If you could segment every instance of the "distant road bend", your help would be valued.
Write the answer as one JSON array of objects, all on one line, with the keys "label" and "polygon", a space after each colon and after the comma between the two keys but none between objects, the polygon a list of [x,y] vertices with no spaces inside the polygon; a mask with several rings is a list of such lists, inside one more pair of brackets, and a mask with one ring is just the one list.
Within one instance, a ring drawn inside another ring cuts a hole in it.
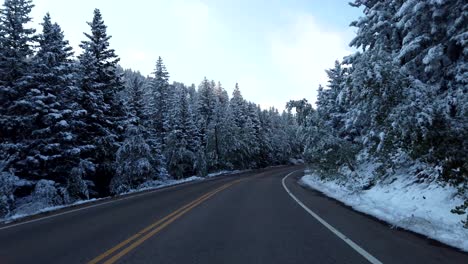
[{"label": "distant road bend", "polygon": [[33,263],[166,263],[282,263],[455,263],[468,263],[468,254],[406,231],[390,228],[387,224],[354,211],[347,207],[314,191],[306,189],[297,184],[297,179],[302,176],[303,166],[283,166],[185,184],[74,209],[58,212],[54,215],[10,225],[0,226],[0,264]]}]

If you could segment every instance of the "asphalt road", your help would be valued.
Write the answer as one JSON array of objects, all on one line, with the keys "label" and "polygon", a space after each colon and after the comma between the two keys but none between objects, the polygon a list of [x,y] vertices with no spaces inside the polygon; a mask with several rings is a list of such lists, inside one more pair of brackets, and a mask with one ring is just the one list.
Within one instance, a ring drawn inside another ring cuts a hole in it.
[{"label": "asphalt road", "polygon": [[[468,254],[406,231],[392,228],[387,224],[357,212],[312,190],[306,189],[296,183],[301,173],[301,167],[278,167],[232,176],[219,177],[213,180],[191,183],[96,204],[77,209],[61,211],[56,216],[41,218],[11,226],[0,226],[0,264],[21,263],[110,263],[282,263],[439,263],[468,263]],[[288,179],[282,181],[289,174]]]}]

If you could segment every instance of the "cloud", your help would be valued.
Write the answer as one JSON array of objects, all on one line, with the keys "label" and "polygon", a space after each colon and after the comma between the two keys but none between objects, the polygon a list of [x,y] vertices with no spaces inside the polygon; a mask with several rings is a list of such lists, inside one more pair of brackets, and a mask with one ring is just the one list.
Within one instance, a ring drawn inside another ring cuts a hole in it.
[{"label": "cloud", "polygon": [[[34,25],[40,29],[39,24],[46,11],[51,11],[52,19],[61,25],[66,37],[74,48],[76,55],[80,53],[79,42],[85,39],[82,32],[89,32],[89,27],[85,22],[92,20],[92,10],[96,7],[101,8],[108,30],[108,34],[112,35],[111,46],[122,59],[121,63],[123,67],[141,71],[144,75],[151,74],[158,56],[162,57],[171,75],[171,80],[198,84],[205,76],[211,79],[220,80],[229,93],[238,81],[245,99],[254,101],[265,107],[274,106],[282,110],[288,100],[306,98],[314,103],[318,84],[326,84],[327,79],[324,70],[333,66],[334,61],[350,53],[347,44],[352,39],[348,31],[329,30],[330,25],[318,23],[315,17],[301,10],[274,7],[260,10],[263,4],[256,4],[246,1],[244,6],[236,2],[238,9],[204,0],[157,0],[153,1],[135,0],[144,4],[129,5],[125,1],[98,0],[65,1],[61,0],[35,0],[36,7],[33,11]],[[259,9],[258,16],[253,16],[245,10],[247,4],[253,10]],[[245,12],[244,16],[239,17],[239,12]]]},{"label": "cloud", "polygon": [[293,17],[290,24],[282,28],[273,34],[271,40],[271,53],[273,63],[279,72],[284,76],[284,80],[287,84],[287,90],[291,99],[299,99],[305,97],[315,104],[317,93],[318,84],[326,85],[327,81],[325,70],[332,67],[336,59],[341,60],[343,56],[350,55],[351,51],[345,44],[350,42],[345,40],[350,37],[348,32],[333,32],[318,24],[312,15],[303,14]]},{"label": "cloud", "polygon": [[94,7],[101,9],[108,32],[112,37],[110,41],[112,47],[121,58],[122,67],[139,70],[144,74],[150,74],[153,70],[156,61],[159,55],[167,62],[170,72],[180,81],[196,81],[203,78],[203,73],[194,80],[193,67],[189,68],[185,64],[194,63],[203,59],[203,53],[199,50],[214,50],[211,46],[207,48],[203,47],[210,45],[220,28],[220,23],[214,19],[213,12],[209,6],[200,0],[173,0],[169,1],[161,0],[150,1],[136,0],[136,4],[130,5],[123,1],[101,0],[97,1],[93,0],[70,1],[56,0],[34,0],[36,6],[33,10],[34,26],[41,31],[40,23],[46,12],[50,11],[54,22],[58,22],[65,32],[65,36],[73,47],[76,55],[80,54],[81,50],[78,45],[85,38],[82,32],[89,32],[89,26],[85,23],[92,20]]},{"label": "cloud", "polygon": [[222,23],[215,18],[212,8],[206,4],[198,0],[175,0],[166,2],[163,16],[164,20],[159,19],[158,23],[162,29],[157,31],[156,36],[159,39],[155,43],[153,48],[158,55],[162,56],[171,75],[171,80],[176,80],[188,84],[193,83],[197,83],[202,80],[204,76],[211,75],[213,70],[212,65],[216,65],[219,56],[215,56],[219,51],[221,46],[219,37],[222,33]]}]

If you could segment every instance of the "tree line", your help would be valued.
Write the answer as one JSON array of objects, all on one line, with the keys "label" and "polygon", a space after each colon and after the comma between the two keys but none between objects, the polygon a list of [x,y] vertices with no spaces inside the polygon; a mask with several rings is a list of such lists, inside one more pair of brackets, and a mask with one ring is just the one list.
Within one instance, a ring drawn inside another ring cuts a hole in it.
[{"label": "tree line", "polygon": [[237,83],[231,98],[221,84],[205,78],[197,87],[169,81],[169,74],[161,58],[157,60],[154,73],[146,77],[132,70],[123,70],[119,65],[119,58],[109,44],[109,39],[101,12],[97,8],[80,45],[82,52],[76,57],[59,25],[46,13],[42,23],[42,32],[38,33],[31,27],[32,0],[5,0],[0,15],[0,215],[6,215],[22,204],[43,199],[50,205],[66,204],[78,200],[122,193],[171,178],[182,178],[194,175],[203,176],[210,172],[229,169],[246,169],[286,163],[292,157],[300,156],[302,147],[296,137],[297,123],[293,114],[272,108],[264,111],[257,105],[244,99]]},{"label": "tree line", "polygon": [[468,205],[468,67],[468,3],[462,0],[444,1],[406,1],[402,0],[380,1],[354,0],[351,5],[363,9],[363,16],[350,24],[357,29],[357,34],[350,45],[357,49],[355,53],[335,63],[334,67],[326,71],[329,78],[328,87],[319,87],[316,110],[304,101],[289,102],[289,107],[296,107],[305,121],[301,127],[305,159],[323,175],[331,176],[346,173],[348,181],[369,177],[368,172],[361,176],[358,168],[370,164],[378,165],[364,188],[369,188],[376,183],[393,176],[404,169],[409,169],[403,173],[416,175],[419,182],[437,181],[442,184],[450,184],[459,189],[459,194],[465,197],[465,204],[455,208],[452,212],[464,214]]}]

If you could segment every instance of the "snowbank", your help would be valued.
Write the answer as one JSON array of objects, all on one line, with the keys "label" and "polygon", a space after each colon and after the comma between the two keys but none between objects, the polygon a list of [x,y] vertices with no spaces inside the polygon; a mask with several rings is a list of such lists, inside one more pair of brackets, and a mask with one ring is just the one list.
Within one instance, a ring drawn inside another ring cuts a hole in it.
[{"label": "snowbank", "polygon": [[462,250],[468,251],[468,229],[463,228],[461,221],[467,216],[454,214],[449,211],[464,202],[457,194],[457,190],[449,186],[442,186],[434,181],[427,183],[418,181],[413,177],[400,175],[386,182],[379,183],[367,190],[345,183],[339,180],[324,181],[316,174],[306,170],[306,176],[302,177],[299,183],[317,190],[352,207],[356,210],[376,217],[391,224],[426,236]]}]

